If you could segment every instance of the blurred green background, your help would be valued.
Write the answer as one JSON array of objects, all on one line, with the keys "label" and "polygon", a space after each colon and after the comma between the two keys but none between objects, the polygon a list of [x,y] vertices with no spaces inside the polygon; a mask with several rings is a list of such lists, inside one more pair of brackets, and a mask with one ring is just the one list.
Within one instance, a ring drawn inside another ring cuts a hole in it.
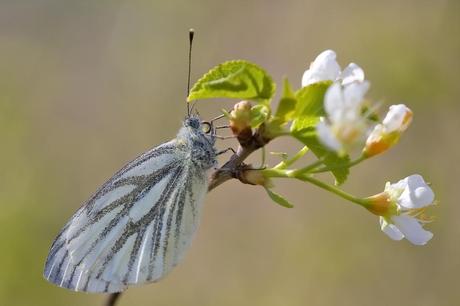
[{"label": "blurred green background", "polygon": [[[394,181],[417,172],[433,183],[440,205],[434,210],[436,221],[428,226],[436,235],[426,247],[416,247],[406,241],[393,242],[380,231],[377,218],[366,211],[311,186],[294,182],[279,182],[276,188],[296,204],[294,209],[285,209],[272,203],[261,188],[229,182],[209,194],[198,235],[184,262],[161,282],[130,289],[122,298],[121,305],[459,305],[460,243],[459,163],[460,31],[460,1],[206,1],[116,1],[0,0],[0,305],[100,305],[104,296],[69,292],[47,283],[42,277],[42,269],[50,244],[61,227],[87,197],[123,164],[140,153],[175,136],[185,112],[187,29],[194,26],[196,32],[192,80],[196,79],[214,65],[229,59],[248,59],[265,67],[278,83],[284,74],[298,87],[303,72],[318,53],[327,48],[336,49],[342,68],[352,60],[363,67],[372,85],[369,97],[386,104],[405,102],[414,110],[414,121],[399,145],[386,154],[357,167],[343,188],[358,195],[367,196],[381,191],[386,181]],[[221,108],[230,108],[233,102],[201,101],[197,107],[204,118],[215,116]],[[298,148],[294,142],[279,140],[269,146],[274,151]]]}]

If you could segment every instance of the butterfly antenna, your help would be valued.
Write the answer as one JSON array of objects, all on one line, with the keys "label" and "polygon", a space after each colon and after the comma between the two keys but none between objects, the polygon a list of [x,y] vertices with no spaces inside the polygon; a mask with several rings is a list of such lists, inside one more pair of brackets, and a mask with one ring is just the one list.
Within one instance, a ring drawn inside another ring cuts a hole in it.
[{"label": "butterfly antenna", "polygon": [[[189,43],[188,62],[188,69],[187,88],[187,97],[189,96],[190,90],[191,69],[192,59],[192,47],[194,35],[194,29],[190,29],[189,32]],[[190,104],[187,100],[187,113],[189,117],[191,114],[191,109]]]}]

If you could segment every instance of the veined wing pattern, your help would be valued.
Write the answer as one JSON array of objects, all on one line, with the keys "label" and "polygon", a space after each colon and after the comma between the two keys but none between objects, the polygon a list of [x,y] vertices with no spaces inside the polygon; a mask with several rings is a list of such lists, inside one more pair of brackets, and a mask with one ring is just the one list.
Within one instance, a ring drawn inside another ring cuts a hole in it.
[{"label": "veined wing pattern", "polygon": [[128,164],[103,185],[75,214],[62,230],[52,245],[46,264],[44,275],[48,280],[60,286],[77,291],[98,292],[116,292],[124,290],[128,285],[157,281],[171,270],[182,258],[191,241],[198,224],[203,200],[207,190],[206,168],[193,161],[192,146],[179,139],[175,139],[143,154]]}]

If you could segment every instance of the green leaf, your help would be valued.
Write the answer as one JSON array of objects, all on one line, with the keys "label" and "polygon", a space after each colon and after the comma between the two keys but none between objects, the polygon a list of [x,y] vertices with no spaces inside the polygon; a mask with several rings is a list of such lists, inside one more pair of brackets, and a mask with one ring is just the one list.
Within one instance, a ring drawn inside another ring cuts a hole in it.
[{"label": "green leaf", "polygon": [[266,121],[269,115],[269,107],[263,104],[259,104],[254,106],[253,106],[250,111],[250,122],[251,128],[256,128],[261,124]]},{"label": "green leaf", "polygon": [[270,76],[263,69],[256,65],[247,61],[241,60],[230,61],[225,62],[213,68],[195,83],[189,94],[188,101],[210,98],[233,98],[244,99],[262,102],[270,100],[273,96],[275,92],[275,84]]},{"label": "green leaf", "polygon": [[295,119],[291,127],[291,135],[300,141],[310,149],[327,167],[332,168],[331,171],[335,178],[337,186],[341,184],[346,180],[349,173],[348,164],[350,160],[348,156],[340,156],[327,148],[319,141],[316,131],[316,126],[320,117],[325,115],[324,106],[324,96],[331,83],[330,81],[326,81],[312,84],[302,88],[296,92],[297,104],[296,108]]},{"label": "green leaf", "polygon": [[338,155],[334,152],[329,150],[323,145],[321,143],[317,137],[316,130],[316,126],[311,126],[298,130],[292,131],[290,134],[307,146],[319,159],[323,160],[323,163],[328,167],[332,169],[331,171],[334,176],[336,181],[336,186],[344,183],[349,173],[348,165],[350,161],[349,155],[341,156]]},{"label": "green leaf", "polygon": [[324,96],[328,88],[332,83],[329,81],[322,82],[318,82],[302,88],[296,92],[295,96],[297,101],[294,117],[295,119],[291,127],[291,131],[300,130],[304,128],[309,126],[316,125],[318,118],[325,115],[323,106],[324,100]]},{"label": "green leaf", "polygon": [[285,77],[283,84],[283,93],[279,103],[279,105],[275,114],[275,120],[278,120],[283,123],[293,119],[296,109],[297,100],[289,82]]},{"label": "green leaf", "polygon": [[279,194],[267,188],[265,188],[269,196],[273,201],[282,206],[287,208],[291,208],[294,207],[289,201]]}]

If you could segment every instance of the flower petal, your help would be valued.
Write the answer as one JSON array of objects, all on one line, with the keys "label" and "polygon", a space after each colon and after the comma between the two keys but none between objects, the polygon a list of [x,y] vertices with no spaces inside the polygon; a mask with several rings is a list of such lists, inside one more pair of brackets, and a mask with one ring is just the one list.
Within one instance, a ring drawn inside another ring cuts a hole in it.
[{"label": "flower petal", "polygon": [[433,237],[432,233],[424,229],[420,223],[414,218],[406,215],[400,215],[398,216],[394,216],[391,218],[394,223],[397,227],[403,234],[407,240],[409,240],[412,244],[419,245],[424,245]]},{"label": "flower petal", "polygon": [[395,240],[401,240],[405,237],[404,236],[398,228],[393,224],[389,223],[382,217],[380,217],[380,222],[381,230],[388,236],[392,239]]},{"label": "flower petal", "polygon": [[344,110],[344,106],[343,93],[342,86],[338,83],[333,83],[327,90],[324,99],[324,107],[327,114],[329,118],[332,122],[336,122],[340,119],[342,115]]},{"label": "flower petal", "polygon": [[426,207],[432,204],[434,200],[434,193],[430,187],[426,183],[421,175],[414,174],[398,182],[398,185],[402,185],[401,182],[404,182],[406,186],[401,194],[398,199],[398,204],[404,208],[409,209]]},{"label": "flower petal", "polygon": [[331,50],[326,50],[319,54],[316,58],[311,64],[309,69],[304,72],[302,79],[302,87],[318,82],[322,81],[329,80],[335,81],[338,77],[341,70],[339,65],[336,60],[336,53]]},{"label": "flower petal", "polygon": [[333,133],[329,125],[323,120],[322,120],[317,124],[316,128],[319,140],[326,146],[330,149],[337,152],[341,150],[342,146]]},{"label": "flower petal", "polygon": [[388,144],[384,139],[385,133],[385,129],[383,125],[381,124],[377,124],[371,131],[371,132],[367,134],[367,138],[365,144],[365,146],[363,150],[363,154],[369,157],[374,156],[381,153],[385,151],[389,148],[391,144]]},{"label": "flower petal", "polygon": [[367,145],[372,145],[370,144],[376,143],[380,141],[384,132],[384,128],[382,124],[376,124],[368,136],[366,142]]},{"label": "flower petal", "polygon": [[363,82],[365,78],[364,72],[361,67],[354,63],[350,63],[342,72],[340,76],[342,80],[342,85],[346,85],[356,81],[359,82]]},{"label": "flower petal", "polygon": [[408,107],[403,104],[394,105],[390,106],[389,110],[382,123],[385,126],[387,134],[396,131],[402,132],[406,130],[410,124],[412,120],[412,111]]},{"label": "flower petal", "polygon": [[364,97],[369,88],[370,82],[365,81],[358,83],[352,83],[344,87],[343,96],[344,102],[347,108],[356,110],[359,114],[361,111],[361,106],[364,101]]}]

